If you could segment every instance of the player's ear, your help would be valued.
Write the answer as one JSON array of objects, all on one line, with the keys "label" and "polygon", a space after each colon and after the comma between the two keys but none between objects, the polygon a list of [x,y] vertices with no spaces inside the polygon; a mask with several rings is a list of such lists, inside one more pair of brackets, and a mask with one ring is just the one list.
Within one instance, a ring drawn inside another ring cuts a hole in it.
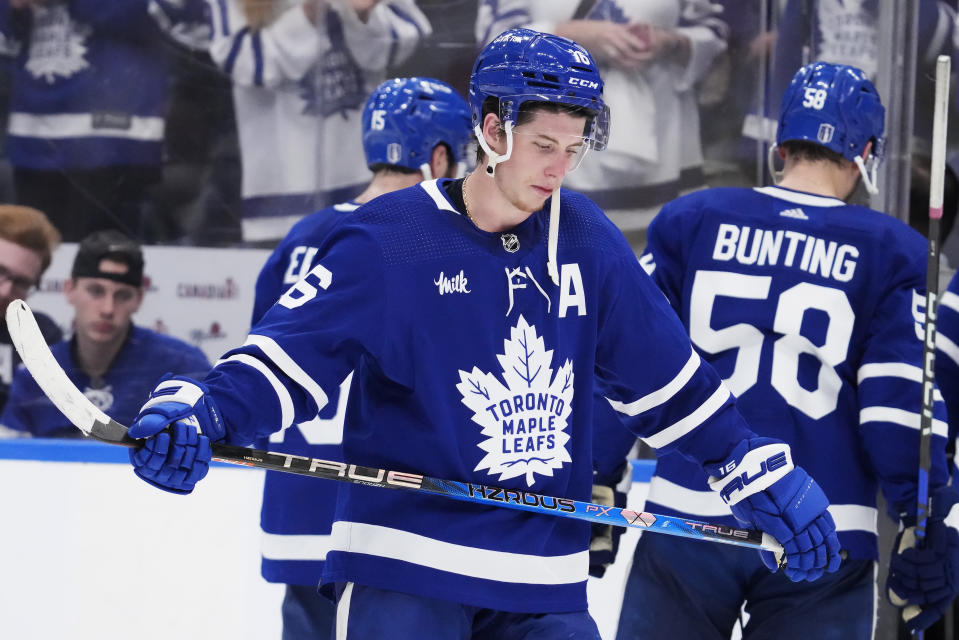
[{"label": "player's ear", "polygon": [[482,132],[486,141],[490,148],[500,154],[505,153],[505,138],[502,127],[502,122],[496,114],[488,113],[483,120]]},{"label": "player's ear", "polygon": [[430,163],[430,167],[433,176],[450,178],[456,176],[452,175],[455,166],[448,152],[446,145],[441,143],[434,147],[431,156]]}]

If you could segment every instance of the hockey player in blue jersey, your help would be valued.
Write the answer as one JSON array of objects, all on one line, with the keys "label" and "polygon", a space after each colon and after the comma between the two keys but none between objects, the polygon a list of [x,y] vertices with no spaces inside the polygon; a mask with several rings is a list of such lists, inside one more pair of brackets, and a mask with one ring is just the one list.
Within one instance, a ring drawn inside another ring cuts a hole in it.
[{"label": "hockey player in blue jersey", "polygon": [[956,457],[956,444],[959,439],[959,271],[950,280],[945,291],[941,292],[937,310],[937,320],[935,378],[945,401],[950,430],[950,444],[946,446],[953,454],[950,469],[954,485],[959,479],[959,468]]},{"label": "hockey player in blue jersey", "polygon": [[[777,135],[778,154],[785,164],[778,186],[749,189],[710,189],[685,196],[665,205],[650,227],[649,246],[641,259],[687,327],[696,349],[724,378],[746,420],[758,434],[789,442],[795,462],[811,472],[828,495],[841,544],[848,555],[838,572],[813,584],[796,584],[769,573],[752,555],[733,548],[710,549],[645,534],[638,543],[620,617],[619,638],[729,638],[744,603],[748,619],[742,637],[870,639],[875,621],[877,544],[877,487],[884,493],[890,516],[909,528],[916,517],[923,322],[926,244],[919,234],[893,217],[845,202],[860,180],[875,182],[873,167],[881,151],[884,111],[875,88],[858,68],[816,62],[799,70],[783,96]],[[911,630],[922,629],[936,619],[959,587],[959,539],[946,516],[956,502],[954,490],[946,487],[945,414],[941,400],[935,406],[931,482],[935,504],[926,548],[918,553],[901,533],[891,556],[889,586],[893,604],[915,603],[923,611],[906,621]],[[687,459],[672,452],[660,456],[648,493],[648,510],[732,524],[736,515],[710,489],[714,482]]]},{"label": "hockey player in blue jersey", "polygon": [[[139,309],[144,294],[143,257],[140,245],[118,231],[106,230],[87,235],[78,246],[70,277],[64,285],[64,293],[74,310],[73,336],[50,347],[54,356],[71,381],[89,400],[110,417],[121,422],[135,418],[142,400],[150,391],[159,375],[170,373],[198,376],[210,371],[210,363],[200,349],[177,339],[134,325],[131,317]],[[82,435],[45,395],[24,365],[16,370],[10,389],[10,398],[0,417],[1,426],[22,436],[76,438]]]},{"label": "hockey player in blue jersey", "polygon": [[[617,229],[590,200],[559,187],[588,151],[605,147],[609,121],[599,74],[589,53],[571,40],[518,28],[499,35],[479,54],[471,76],[469,98],[475,133],[483,152],[477,170],[464,180],[435,180],[385,195],[360,207],[332,230],[318,250],[316,265],[261,318],[244,345],[227,353],[202,383],[180,378],[161,381],[129,431],[145,442],[130,454],[134,470],[143,480],[170,491],[189,494],[208,469],[211,442],[246,443],[314,416],[350,371],[354,371],[343,431],[343,454],[349,462],[586,500],[591,494],[593,393],[597,380],[628,427],[655,449],[681,454],[709,473],[743,521],[772,534],[785,546],[787,575],[796,580],[814,579],[839,567],[839,548],[825,494],[778,440],[755,437],[714,370],[695,353],[682,326]],[[348,483],[341,486],[322,582],[337,593],[336,637],[349,639],[600,638],[585,601],[590,527],[584,522]],[[783,463],[766,469],[770,456]]]},{"label": "hockey player in blue jersey", "polygon": [[[318,211],[298,222],[268,258],[257,280],[252,322],[254,326],[289,287],[308,274],[315,265],[318,251],[332,227],[361,205],[377,197],[437,177],[459,177],[466,164],[471,132],[469,106],[451,86],[434,79],[417,77],[389,79],[376,88],[366,102],[362,115],[363,148],[367,164],[375,176],[365,190],[353,200]],[[335,608],[332,601],[316,592],[329,547],[337,485],[306,477],[267,471],[261,517],[262,534],[262,574],[267,581],[287,584],[283,608],[283,640],[320,640],[331,637]],[[342,460],[341,442],[346,402],[352,371],[337,389],[330,391],[328,405],[314,418],[258,442],[256,447],[316,458]]]}]

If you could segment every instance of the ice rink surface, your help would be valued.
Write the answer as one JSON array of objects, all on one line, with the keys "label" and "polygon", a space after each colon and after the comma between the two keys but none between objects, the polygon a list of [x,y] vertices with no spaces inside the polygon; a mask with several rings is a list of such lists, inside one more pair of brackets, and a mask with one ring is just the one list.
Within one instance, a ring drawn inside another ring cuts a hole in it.
[{"label": "ice rink surface", "polygon": [[[206,640],[210,639],[253,640],[280,639],[280,606],[284,587],[265,582],[259,574],[259,509],[264,471],[217,465],[189,497],[160,492],[137,479],[126,461],[126,449],[89,442],[60,443],[37,440],[0,440],[0,616],[3,638],[22,640]],[[624,580],[638,535],[634,529],[625,533],[619,557],[603,580],[589,580],[590,607],[605,640],[613,640]],[[630,507],[640,507],[647,485],[637,482],[630,495]]]}]

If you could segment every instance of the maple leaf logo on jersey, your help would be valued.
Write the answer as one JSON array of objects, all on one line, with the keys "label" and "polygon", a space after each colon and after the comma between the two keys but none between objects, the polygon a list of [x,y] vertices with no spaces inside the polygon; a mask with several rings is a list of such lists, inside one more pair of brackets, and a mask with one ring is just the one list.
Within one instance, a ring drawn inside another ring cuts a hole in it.
[{"label": "maple leaf logo on jersey", "polygon": [[459,371],[461,381],[457,385],[465,405],[474,412],[473,421],[482,427],[482,433],[487,439],[478,445],[486,454],[473,471],[488,469],[489,475],[499,474],[500,481],[525,475],[527,485],[533,487],[537,474],[548,476],[571,460],[566,445],[570,437],[567,428],[573,396],[573,367],[569,359],[553,374],[552,364],[553,350],[545,350],[544,339],[520,316],[508,340],[504,340],[504,353],[496,355],[502,369],[502,381],[492,373],[483,372],[474,366],[472,372]]}]

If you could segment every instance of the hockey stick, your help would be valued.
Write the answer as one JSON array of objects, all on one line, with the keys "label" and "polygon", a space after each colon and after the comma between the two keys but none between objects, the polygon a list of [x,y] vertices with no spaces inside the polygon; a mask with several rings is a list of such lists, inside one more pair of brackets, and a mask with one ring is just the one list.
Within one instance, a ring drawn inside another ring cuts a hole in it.
[{"label": "hockey stick", "polygon": [[[943,199],[948,108],[951,61],[949,56],[939,55],[936,65],[936,85],[932,137],[929,204],[927,286],[923,356],[922,402],[921,407],[918,480],[917,485],[917,520],[915,530],[916,545],[922,547],[925,541],[927,523],[932,507],[929,485],[931,465],[932,427],[933,423],[936,321],[937,313],[940,248],[939,237],[939,224],[943,211]],[[904,609],[903,617],[907,620],[920,612],[918,607],[911,606]]]},{"label": "hockey stick", "polygon": [[[771,551],[782,557],[783,548],[772,536],[757,530],[740,529],[668,516],[617,508],[598,504],[479,484],[438,479],[418,474],[386,470],[300,456],[222,444],[212,444],[213,458],[220,462],[385,488],[419,491],[464,501],[577,519],[603,524],[637,528],[650,531]],[[73,385],[50,351],[28,306],[21,300],[16,300],[7,307],[6,318],[12,342],[35,381],[55,406],[78,428],[88,436],[106,443],[131,447],[138,447],[141,442],[128,436],[127,427],[110,418],[94,405]]]},{"label": "hockey stick", "polygon": [[950,57],[943,55],[938,57],[936,68],[936,88],[932,140],[929,207],[927,286],[925,321],[923,382],[921,407],[917,521],[915,534],[918,545],[923,544],[926,533],[927,520],[931,510],[931,502],[929,494],[929,476],[931,468],[931,447],[932,437],[936,323],[939,269],[939,222],[942,216],[950,70]]}]

